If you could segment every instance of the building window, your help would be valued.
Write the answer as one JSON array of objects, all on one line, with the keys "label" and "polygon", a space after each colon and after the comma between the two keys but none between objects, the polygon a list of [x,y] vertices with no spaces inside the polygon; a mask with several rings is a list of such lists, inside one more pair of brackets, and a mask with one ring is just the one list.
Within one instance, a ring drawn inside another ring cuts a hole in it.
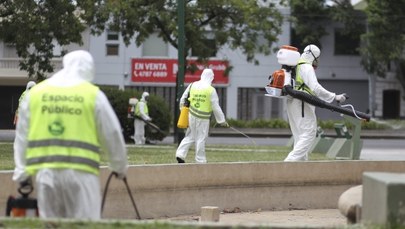
[{"label": "building window", "polygon": [[335,29],[334,36],[335,40],[334,47],[334,51],[335,55],[359,55],[360,41],[360,34],[358,33],[356,34],[344,33],[342,29]]},{"label": "building window", "polygon": [[107,31],[107,40],[110,41],[118,41],[119,39],[119,33],[115,31]]},{"label": "building window", "polygon": [[119,54],[119,44],[106,44],[106,55],[109,56],[118,56]]},{"label": "building window", "polygon": [[153,33],[147,38],[143,44],[142,49],[142,55],[145,56],[168,57],[168,44],[160,37],[159,37],[157,33]]}]

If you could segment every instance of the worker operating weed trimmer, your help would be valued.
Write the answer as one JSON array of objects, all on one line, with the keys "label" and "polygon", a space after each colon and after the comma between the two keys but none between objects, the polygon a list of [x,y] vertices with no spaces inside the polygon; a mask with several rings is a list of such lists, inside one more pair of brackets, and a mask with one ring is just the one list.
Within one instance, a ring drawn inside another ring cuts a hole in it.
[{"label": "worker operating weed trimmer", "polygon": [[160,133],[164,135],[168,135],[164,131],[160,129],[157,125],[152,122],[152,118],[149,115],[149,111],[147,103],[149,99],[149,93],[144,91],[140,100],[136,98],[130,98],[129,101],[128,118],[134,118],[134,135],[133,137],[136,145],[143,145],[146,143],[145,132],[145,125],[149,126],[152,130]]},{"label": "worker operating weed trimmer", "polygon": [[[316,137],[317,121],[315,111],[315,107],[319,107],[324,108],[354,117],[366,121],[370,121],[370,116],[354,109],[352,105],[340,105],[348,99],[347,93],[337,94],[329,91],[324,88],[318,83],[315,70],[318,66],[321,50],[315,45],[311,44],[306,46],[302,54],[299,53],[297,48],[287,45],[282,47],[277,53],[278,63],[282,65],[281,69],[275,71],[269,78],[269,83],[265,88],[268,96],[274,98],[285,98],[287,103],[287,113],[290,126],[294,140],[294,147],[285,160],[286,161],[304,161],[308,160],[308,153]],[[337,101],[338,105],[332,104],[333,101]]]}]

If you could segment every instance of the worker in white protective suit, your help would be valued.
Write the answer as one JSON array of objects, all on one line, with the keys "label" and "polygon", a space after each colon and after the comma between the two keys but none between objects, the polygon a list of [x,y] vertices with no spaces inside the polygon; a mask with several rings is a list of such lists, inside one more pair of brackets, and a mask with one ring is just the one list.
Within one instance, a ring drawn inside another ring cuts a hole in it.
[{"label": "worker in white protective suit", "polygon": [[14,145],[14,152],[15,168],[13,176],[13,180],[20,183],[21,188],[32,185],[31,177],[36,176],[36,186],[39,212],[40,218],[68,218],[96,220],[100,218],[101,199],[99,173],[101,152],[107,153],[110,169],[116,173],[118,178],[124,179],[127,171],[127,155],[124,141],[119,121],[106,96],[99,88],[90,83],[94,77],[94,64],[92,56],[87,51],[80,50],[69,53],[63,57],[63,69],[37,85],[29,91],[23,100],[19,112],[19,120],[17,124]]},{"label": "worker in white protective suit", "polygon": [[219,101],[217,93],[214,87],[211,86],[214,76],[212,69],[204,69],[201,75],[201,79],[189,85],[184,92],[180,100],[180,110],[183,106],[189,94],[189,100],[190,104],[189,111],[189,126],[186,131],[185,136],[181,142],[176,152],[176,158],[179,163],[184,163],[189,149],[192,144],[195,144],[195,161],[198,163],[206,163],[205,143],[208,137],[209,127],[211,114],[213,113],[217,123],[225,127],[229,127],[228,123],[226,122],[224,114],[219,105]]},{"label": "worker in white protective suit", "polygon": [[27,93],[32,87],[36,85],[37,84],[33,81],[29,81],[26,86],[26,90],[22,93],[19,99],[18,104],[17,110],[16,110],[13,123],[14,123],[15,126],[18,120],[18,109],[20,106],[21,102]]},{"label": "worker in white protective suit", "polygon": [[[308,160],[308,153],[316,137],[317,124],[317,120],[315,112],[315,106],[296,98],[288,97],[287,102],[287,113],[290,126],[294,140],[294,146],[292,151],[287,156],[284,161],[304,161]],[[296,81],[295,90],[300,90],[315,96],[329,103],[334,101],[343,102],[346,100],[345,94],[337,95],[325,89],[319,84],[314,70],[317,66],[320,55],[320,49],[315,45],[312,44],[305,47],[304,52],[302,53],[296,69]]]},{"label": "worker in white protective suit", "polygon": [[149,111],[148,107],[147,102],[149,98],[149,93],[147,92],[143,92],[142,95],[141,100],[136,104],[135,109],[134,131],[134,136],[135,144],[137,145],[141,145],[145,144],[146,140],[145,135],[145,121],[150,121],[152,120],[150,116],[149,115]]}]

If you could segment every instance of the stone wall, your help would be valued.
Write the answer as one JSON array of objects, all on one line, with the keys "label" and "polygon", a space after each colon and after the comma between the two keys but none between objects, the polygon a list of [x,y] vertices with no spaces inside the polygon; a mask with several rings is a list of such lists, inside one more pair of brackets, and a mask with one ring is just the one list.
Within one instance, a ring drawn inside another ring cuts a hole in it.
[{"label": "stone wall", "polygon": [[[128,182],[132,191],[136,204],[142,218],[161,218],[192,214],[199,214],[201,206],[218,206],[220,210],[238,208],[244,211],[271,210],[337,208],[339,196],[350,187],[361,184],[363,172],[368,171],[393,172],[405,172],[405,161],[312,161],[310,162],[295,162],[227,163],[144,165],[130,166],[128,174]],[[135,218],[135,212],[123,182],[113,178],[109,188],[103,216],[105,218],[118,218],[122,219]],[[12,175],[11,171],[0,172],[0,204],[5,210],[5,205],[8,195],[17,193],[16,186],[11,179]],[[107,168],[101,168],[101,191],[103,191],[109,172]],[[4,211],[0,211],[0,215],[4,215]]]}]

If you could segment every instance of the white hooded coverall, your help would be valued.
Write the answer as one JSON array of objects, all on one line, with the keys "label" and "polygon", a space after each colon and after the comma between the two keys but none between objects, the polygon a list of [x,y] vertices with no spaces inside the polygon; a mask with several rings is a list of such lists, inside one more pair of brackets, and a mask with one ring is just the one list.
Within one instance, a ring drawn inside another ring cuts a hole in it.
[{"label": "white hooded coverall", "polygon": [[[73,169],[48,169],[40,169],[36,175],[36,186],[39,212],[40,218],[65,218],[90,219],[95,220],[100,219],[101,198],[99,178],[97,175]],[[124,141],[119,121],[104,93],[100,91],[96,97],[94,115],[97,130],[96,130],[101,147],[101,152],[107,153],[110,164],[109,165],[111,170],[117,172],[120,176],[125,176],[127,169],[127,155]],[[71,52],[64,56],[63,63],[64,68],[46,80],[50,85],[58,87],[71,87],[79,84],[85,81],[91,81],[94,77],[94,65],[92,57],[87,51],[80,50]],[[14,143],[14,158],[16,167],[13,176],[13,181],[20,182],[26,180],[29,175],[25,172],[28,140],[30,113],[29,105],[30,103],[30,95],[28,92],[22,102],[19,112],[19,119],[16,129],[16,135]]]},{"label": "white hooded coverall", "polygon": [[[186,131],[184,139],[181,142],[176,152],[176,156],[184,160],[186,158],[188,151],[192,144],[195,144],[195,161],[198,163],[206,163],[205,144],[208,137],[210,119],[203,119],[193,116],[190,112],[189,119],[189,126]],[[201,75],[201,79],[189,85],[184,92],[180,100],[180,109],[182,108],[187,97],[191,87],[198,89],[205,89],[211,86],[212,82],[214,78],[214,72],[210,69],[204,69]],[[219,105],[219,99],[216,90],[214,89],[211,95],[210,101],[211,103],[213,113],[215,117],[217,123],[224,123],[226,120],[223,112]]]},{"label": "white hooded coverall", "polygon": [[141,145],[145,144],[146,139],[145,136],[145,123],[143,120],[149,121],[152,119],[151,118],[145,111],[147,104],[146,98],[147,96],[148,98],[149,94],[148,92],[143,92],[141,99],[137,104],[136,106],[139,106],[140,116],[143,119],[135,118],[134,121],[134,136],[135,144],[137,145]]},{"label": "white hooded coverall", "polygon": [[19,102],[18,107],[15,113],[14,121],[14,125],[16,125],[18,118],[18,109],[20,106],[21,102],[27,93],[32,87],[36,85],[37,84],[33,81],[29,81],[26,86],[26,89],[21,95],[18,102]]},{"label": "white hooded coverall", "polygon": [[[302,105],[303,101],[302,100],[293,98],[289,96],[287,100],[287,113],[291,130],[294,140],[294,148],[285,159],[285,161],[307,161],[309,151],[316,137],[317,121],[315,110],[315,106],[305,102]],[[314,56],[310,53],[304,52],[301,56],[301,61],[307,62],[298,66],[300,76],[302,77],[304,83],[314,92],[315,96],[329,103],[333,101],[335,97],[335,93],[330,92],[325,89],[319,84],[312,64],[314,60]],[[303,113],[302,111],[302,107],[303,105]],[[320,52],[318,56],[319,58]]]}]

